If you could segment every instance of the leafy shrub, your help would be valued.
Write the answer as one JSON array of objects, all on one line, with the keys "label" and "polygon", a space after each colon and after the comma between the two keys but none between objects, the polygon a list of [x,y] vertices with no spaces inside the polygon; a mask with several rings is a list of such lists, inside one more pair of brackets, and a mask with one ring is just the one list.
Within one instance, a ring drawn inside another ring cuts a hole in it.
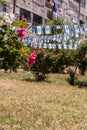
[{"label": "leafy shrub", "polygon": [[84,75],[86,70],[87,70],[87,43],[83,43],[79,45],[76,51],[76,59],[77,65],[80,70],[81,75]]},{"label": "leafy shrub", "polygon": [[32,70],[35,75],[37,81],[38,80],[45,80],[47,78],[47,74],[51,72],[52,68],[52,60],[51,56],[48,51],[42,50],[38,50],[37,53],[37,58],[36,63],[32,66]]}]

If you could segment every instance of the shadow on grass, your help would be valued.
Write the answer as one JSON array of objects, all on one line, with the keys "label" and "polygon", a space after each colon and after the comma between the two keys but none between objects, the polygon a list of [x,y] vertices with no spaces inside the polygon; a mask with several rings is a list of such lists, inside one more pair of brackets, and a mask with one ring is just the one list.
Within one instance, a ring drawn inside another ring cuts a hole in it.
[{"label": "shadow on grass", "polygon": [[78,81],[77,84],[79,88],[87,88],[87,81]]},{"label": "shadow on grass", "polygon": [[36,80],[35,79],[27,78],[23,78],[22,81],[31,82],[36,82]]},{"label": "shadow on grass", "polygon": [[22,79],[22,81],[31,82],[44,82],[51,83],[51,81],[47,80],[38,79],[32,78],[28,78],[30,77]]}]

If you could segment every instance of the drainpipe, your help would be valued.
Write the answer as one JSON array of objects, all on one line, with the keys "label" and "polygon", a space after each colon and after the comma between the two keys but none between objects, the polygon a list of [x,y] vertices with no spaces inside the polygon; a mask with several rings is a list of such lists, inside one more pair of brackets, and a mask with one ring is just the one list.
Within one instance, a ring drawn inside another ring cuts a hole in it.
[{"label": "drainpipe", "polygon": [[80,17],[81,7],[80,9],[81,0],[79,0],[79,19]]},{"label": "drainpipe", "polygon": [[13,0],[13,14],[15,14],[15,10],[16,4],[16,0]]}]

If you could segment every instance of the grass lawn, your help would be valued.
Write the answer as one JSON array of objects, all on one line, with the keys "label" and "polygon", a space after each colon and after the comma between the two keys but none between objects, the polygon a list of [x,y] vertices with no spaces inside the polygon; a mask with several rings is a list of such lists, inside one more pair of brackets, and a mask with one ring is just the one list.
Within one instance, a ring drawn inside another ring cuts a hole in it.
[{"label": "grass lawn", "polygon": [[[87,88],[79,88],[76,86],[71,86],[66,82],[67,75],[57,74],[50,74],[48,80],[48,82],[36,82],[32,74],[25,72],[21,72],[16,74],[15,73],[11,74],[7,73],[8,74],[0,73],[0,130],[87,130]],[[87,80],[87,76],[85,77],[80,77],[82,80],[82,78]]]}]

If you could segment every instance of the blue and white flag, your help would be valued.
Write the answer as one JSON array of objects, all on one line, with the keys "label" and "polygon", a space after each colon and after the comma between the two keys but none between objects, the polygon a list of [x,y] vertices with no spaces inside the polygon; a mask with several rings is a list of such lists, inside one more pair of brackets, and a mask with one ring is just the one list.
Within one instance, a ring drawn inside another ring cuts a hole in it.
[{"label": "blue and white flag", "polygon": [[62,43],[64,49],[67,49],[67,46],[66,41],[63,40]]},{"label": "blue and white flag", "polygon": [[81,35],[78,33],[76,33],[75,36],[77,38]]},{"label": "blue and white flag", "polygon": [[85,32],[86,31],[87,33],[87,24],[83,24],[83,28]]},{"label": "blue and white flag", "polygon": [[56,44],[52,44],[52,48],[55,49],[56,49]]},{"label": "blue and white flag", "polygon": [[41,36],[39,39],[39,43],[43,43],[43,38]]},{"label": "blue and white flag", "polygon": [[37,42],[36,44],[35,42],[34,47],[34,48],[38,48],[39,47]]},{"label": "blue and white flag", "polygon": [[39,43],[39,48],[42,48],[43,47],[42,43]]},{"label": "blue and white flag", "polygon": [[44,36],[43,38],[44,42],[47,42],[47,36]]},{"label": "blue and white flag", "polygon": [[52,44],[49,43],[48,46],[48,48],[52,49]]},{"label": "blue and white flag", "polygon": [[77,47],[78,46],[76,41],[74,41],[73,44],[73,48],[76,49]]},{"label": "blue and white flag", "polygon": [[70,34],[68,34],[64,33],[64,37],[63,40],[66,41],[70,39]]},{"label": "blue and white flag", "polygon": [[23,41],[22,41],[25,46],[29,46],[30,45],[32,41],[32,37],[29,36],[25,36],[27,37],[24,37]]},{"label": "blue and white flag", "polygon": [[69,25],[64,25],[64,32],[66,33],[70,33],[70,30]]},{"label": "blue and white flag", "polygon": [[83,28],[81,26],[80,29],[80,34],[83,35],[85,34],[85,32]]},{"label": "blue and white flag", "polygon": [[59,42],[62,42],[63,38],[62,39],[62,34],[59,34]]},{"label": "blue and white flag", "polygon": [[43,33],[42,26],[36,26],[36,34],[38,35],[42,35]]},{"label": "blue and white flag", "polygon": [[64,41],[67,41],[67,35],[68,34],[64,33]]},{"label": "blue and white flag", "polygon": [[79,25],[74,25],[74,31],[76,34],[80,33],[80,29]]},{"label": "blue and white flag", "polygon": [[58,44],[58,48],[61,49],[62,49],[62,44]]},{"label": "blue and white flag", "polygon": [[49,26],[45,26],[44,30],[45,32],[45,34],[51,34],[52,32],[51,27]]},{"label": "blue and white flag", "polygon": [[43,45],[43,48],[47,48],[47,44],[45,42]]},{"label": "blue and white flag", "polygon": [[27,33],[31,33],[30,32],[32,33],[32,22],[28,27],[27,29]]},{"label": "blue and white flag", "polygon": [[74,41],[70,40],[67,46],[69,48],[67,49],[72,49],[73,42]]},{"label": "blue and white flag", "polygon": [[74,32],[72,30],[70,33],[70,37],[73,37],[74,36]]},{"label": "blue and white flag", "polygon": [[57,42],[59,42],[59,36],[60,38],[59,34],[57,34],[56,39]]},{"label": "blue and white flag", "polygon": [[53,35],[53,41],[56,41],[56,35]]},{"label": "blue and white flag", "polygon": [[47,36],[47,42],[49,42],[49,36]]}]

